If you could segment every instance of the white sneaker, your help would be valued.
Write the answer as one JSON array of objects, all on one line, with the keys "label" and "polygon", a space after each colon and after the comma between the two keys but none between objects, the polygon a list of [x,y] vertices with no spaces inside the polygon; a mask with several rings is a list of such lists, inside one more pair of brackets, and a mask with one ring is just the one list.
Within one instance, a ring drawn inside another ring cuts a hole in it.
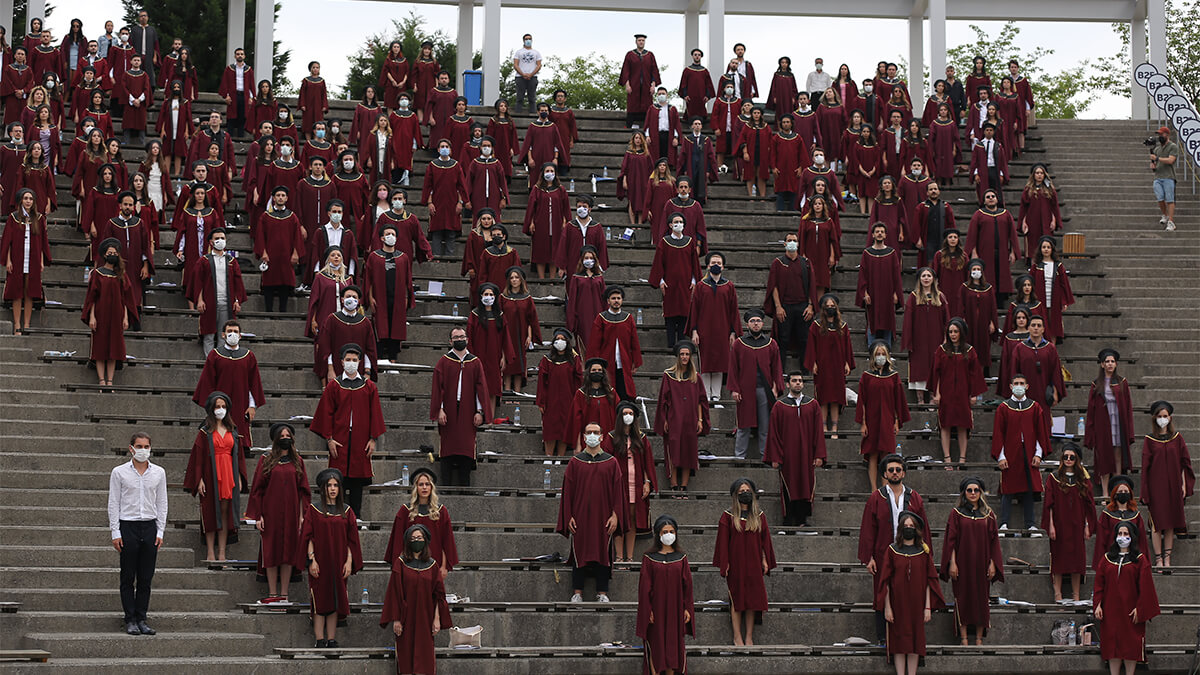
[{"label": "white sneaker", "polygon": [[570,603],[583,603],[582,595],[580,593],[576,593],[571,596]]},{"label": "white sneaker", "polygon": [[1166,223],[1165,231],[1171,232],[1176,230],[1176,226],[1174,222],[1169,219]]},{"label": "white sneaker", "polygon": [[1001,524],[999,528],[999,531],[1006,531],[1009,529],[1008,528],[1007,524]]},{"label": "white sneaker", "polygon": [[1160,217],[1159,224],[1163,224],[1165,225],[1168,221],[1165,215]]},{"label": "white sneaker", "polygon": [[607,603],[610,602],[608,595],[597,594],[595,602]]},{"label": "white sneaker", "polygon": [[1028,528],[1030,538],[1040,538],[1043,536],[1042,531],[1037,527],[1036,526]]}]

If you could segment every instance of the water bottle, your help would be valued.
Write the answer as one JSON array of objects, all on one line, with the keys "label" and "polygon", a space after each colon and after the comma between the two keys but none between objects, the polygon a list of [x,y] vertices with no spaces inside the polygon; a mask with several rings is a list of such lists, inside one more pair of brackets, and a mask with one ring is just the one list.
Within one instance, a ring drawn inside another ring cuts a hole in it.
[{"label": "water bottle", "polygon": [[897,442],[894,453],[899,456],[903,457],[902,447],[900,442]]},{"label": "water bottle", "polygon": [[603,177],[606,179],[610,178],[609,177],[609,171],[607,165],[603,166]]},{"label": "water bottle", "polygon": [[576,190],[575,182],[574,178],[571,178],[569,184],[569,192],[574,193]]},{"label": "water bottle", "polygon": [[368,589],[364,588],[362,592],[361,598],[361,602],[364,606],[370,604]]},{"label": "water bottle", "polygon": [[402,468],[401,482],[402,486],[410,486],[410,474],[408,464],[404,464]]},{"label": "water bottle", "polygon": [[83,279],[84,283],[88,283],[90,279],[90,275],[92,270],[92,266],[85,266],[83,274]]},{"label": "water bottle", "polygon": [[636,324],[640,326],[643,324],[643,308],[638,308],[636,316]]},{"label": "water bottle", "polygon": [[757,185],[753,185],[752,188],[752,195],[750,196],[757,197],[758,195]]},{"label": "water bottle", "polygon": [[456,318],[459,317],[459,307],[457,303],[454,303],[452,309],[452,316]]},{"label": "water bottle", "polygon": [[1068,637],[1068,646],[1076,646],[1078,642],[1076,630],[1076,625],[1073,619],[1068,624],[1069,628]]},{"label": "water bottle", "polygon": [[514,409],[513,418],[514,425],[521,426],[521,416],[520,407],[516,406]]},{"label": "water bottle", "polygon": [[932,433],[932,431],[930,422],[926,421],[924,424],[924,428],[923,429],[924,433]]},{"label": "water bottle", "polygon": [[605,231],[605,239],[607,240],[611,240],[612,236],[611,228],[610,226],[606,226]]},{"label": "water bottle", "polygon": [[591,187],[592,193],[597,193],[597,180],[595,174],[591,174]]},{"label": "water bottle", "polygon": [[1085,419],[1082,415],[1078,418],[1077,429],[1077,436],[1082,439],[1086,433],[1086,428]]},{"label": "water bottle", "polygon": [[551,489],[551,471],[548,467],[544,472],[543,487],[547,490]]}]

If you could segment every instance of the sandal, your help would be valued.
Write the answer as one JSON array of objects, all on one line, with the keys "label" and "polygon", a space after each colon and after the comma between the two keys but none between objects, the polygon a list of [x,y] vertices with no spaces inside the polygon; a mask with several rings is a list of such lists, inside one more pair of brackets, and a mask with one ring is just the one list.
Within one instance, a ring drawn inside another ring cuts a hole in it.
[{"label": "sandal", "polygon": [[953,463],[950,455],[946,454],[943,459],[943,463],[945,464],[945,471],[953,471],[954,469]]}]

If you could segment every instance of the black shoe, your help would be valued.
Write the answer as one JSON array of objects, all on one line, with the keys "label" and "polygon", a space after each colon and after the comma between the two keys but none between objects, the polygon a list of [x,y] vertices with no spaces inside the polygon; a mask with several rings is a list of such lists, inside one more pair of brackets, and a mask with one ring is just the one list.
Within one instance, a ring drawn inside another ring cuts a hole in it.
[{"label": "black shoe", "polygon": [[315,641],[315,648],[324,648],[328,647],[328,640],[320,639]]},{"label": "black shoe", "polygon": [[125,632],[129,635],[141,635],[142,632],[136,622],[126,622],[125,627]]},{"label": "black shoe", "polygon": [[326,641],[325,648],[338,648],[339,646],[338,641],[330,639]]},{"label": "black shoe", "polygon": [[150,627],[148,625],[145,620],[137,622],[137,627],[143,635],[155,635],[156,631]]}]

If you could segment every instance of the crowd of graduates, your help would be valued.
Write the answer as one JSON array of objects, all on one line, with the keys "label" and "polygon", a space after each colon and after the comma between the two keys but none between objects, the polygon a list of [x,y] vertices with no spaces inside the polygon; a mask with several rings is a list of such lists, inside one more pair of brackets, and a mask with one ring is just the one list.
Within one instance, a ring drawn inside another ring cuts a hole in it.
[{"label": "crowd of graduates", "polygon": [[[245,517],[261,531],[260,567],[269,582],[268,604],[285,600],[293,568],[308,570],[317,647],[336,646],[336,626],[349,610],[345,579],[363,566],[357,526],[377,444],[386,428],[375,380],[403,350],[417,264],[454,260],[469,281],[471,309],[433,368],[429,417],[438,427],[441,483],[468,487],[477,456],[476,431],[495,418],[502,394],[520,393],[534,377],[547,462],[567,460],[557,530],[571,539],[573,602],[582,602],[585,580],[594,577],[598,602],[606,602],[613,566],[634,562],[637,536],[654,538],[641,563],[637,633],[646,640],[647,672],[684,672],[684,634],[694,634],[691,576],[674,518],[651,518],[651,494],[687,499],[711,411],[727,390],[736,406],[733,455],[777,468],[785,534],[808,526],[827,439],[839,439],[849,392],[869,481],[858,556],[873,575],[879,634],[900,673],[912,673],[925,649],[924,623],[945,603],[938,578],[952,582],[957,635],[981,642],[988,628],[988,586],[1004,579],[1002,535],[1049,536],[1055,601],[1079,603],[1089,541],[1103,656],[1115,670],[1144,659],[1145,624],[1159,611],[1150,570],[1168,566],[1194,480],[1186,444],[1172,424],[1173,405],[1156,401],[1142,446],[1140,493],[1130,479],[1136,435],[1132,398],[1115,349],[1103,349],[1087,400],[1086,436],[1055,448],[1049,429],[1066,390],[1058,347],[1067,337],[1063,313],[1075,302],[1055,233],[1063,226],[1057,192],[1045,165],[1035,163],[1011,210],[1004,193],[1035,117],[1032,89],[1014,59],[998,74],[980,57],[963,83],[949,67],[922,105],[889,62],[858,83],[845,65],[825,74],[820,58],[801,89],[788,57],[781,57],[764,99],[741,43],[721,76],[713,78],[697,48],[679,83],[680,106],[671,103],[643,34],[622,62],[630,134],[615,184],[628,221],[655,251],[648,284],[661,290],[666,344],[675,356],[654,397],[634,384],[648,333],[623,305],[626,290],[612,280],[608,246],[627,223],[597,220],[594,196],[567,188],[579,129],[567,90],[538,105],[523,138],[505,100],[471,112],[426,43],[412,56],[392,43],[376,85],[366,86],[349,120],[332,116],[319,62],[310,62],[294,107],[276,99],[270,80],[257,81],[240,48],[220,79],[225,108],[197,118],[198,76],[184,35],[162,53],[146,22],[88,41],[78,20],[58,47],[35,18],[22,44],[0,43],[6,141],[0,148],[0,198],[7,216],[0,247],[7,274],[4,293],[19,336],[44,301],[43,270],[51,263],[47,218],[62,218],[54,176],[69,175],[73,222],[90,243],[84,266],[91,268],[83,311],[99,384],[109,388],[126,357],[125,331],[138,330],[156,264],[177,266],[206,360],[193,400],[205,409],[183,486],[199,498],[208,559],[224,560],[228,536]],[[300,298],[321,397],[309,429],[327,443],[328,466],[317,474],[315,500],[291,425],[277,423],[251,474],[251,423],[266,397],[238,316],[248,301],[241,259],[227,246],[232,231],[250,234],[267,312],[287,312],[292,297]],[[432,634],[451,625],[442,583],[458,561],[448,512],[437,496],[438,474],[423,468],[412,476],[412,499],[397,512],[385,559],[394,565],[381,621],[395,630],[400,672],[433,672]],[[969,433],[991,389],[997,399],[990,455],[999,467],[999,514],[989,507],[984,479],[965,477],[936,564],[921,496],[902,484],[907,466],[897,439],[912,402],[935,406],[944,469],[965,469]],[[748,645],[767,605],[764,577],[775,565],[770,529],[753,481],[739,479],[720,522],[713,563],[729,583],[734,642]],[[748,196],[799,216],[776,258],[732,260],[709,243],[704,213],[714,182],[744,182]],[[846,385],[858,364],[833,277],[857,274],[854,304],[865,311],[868,360],[853,392]],[[566,299],[565,326],[542,326],[526,278],[561,282]],[[852,272],[839,216],[853,205],[869,217],[868,240]],[[729,269],[770,271],[762,306],[741,304]],[[965,210],[940,196],[954,184],[975,186],[978,205]],[[525,213],[511,213],[511,190],[529,194]],[[519,252],[508,238],[517,223],[531,243]],[[134,173],[126,162],[130,144],[145,152]],[[907,377],[896,368],[892,350],[907,354]],[[428,207],[428,224],[407,209],[418,202]],[[1009,522],[1013,500],[1021,504],[1023,523]],[[240,167],[234,141],[250,141]],[[423,186],[408,189],[423,161]],[[656,401],[650,421],[639,399]],[[661,475],[651,435],[661,440]],[[901,279],[915,261],[912,287]],[[245,199],[233,200],[239,174]]]}]

